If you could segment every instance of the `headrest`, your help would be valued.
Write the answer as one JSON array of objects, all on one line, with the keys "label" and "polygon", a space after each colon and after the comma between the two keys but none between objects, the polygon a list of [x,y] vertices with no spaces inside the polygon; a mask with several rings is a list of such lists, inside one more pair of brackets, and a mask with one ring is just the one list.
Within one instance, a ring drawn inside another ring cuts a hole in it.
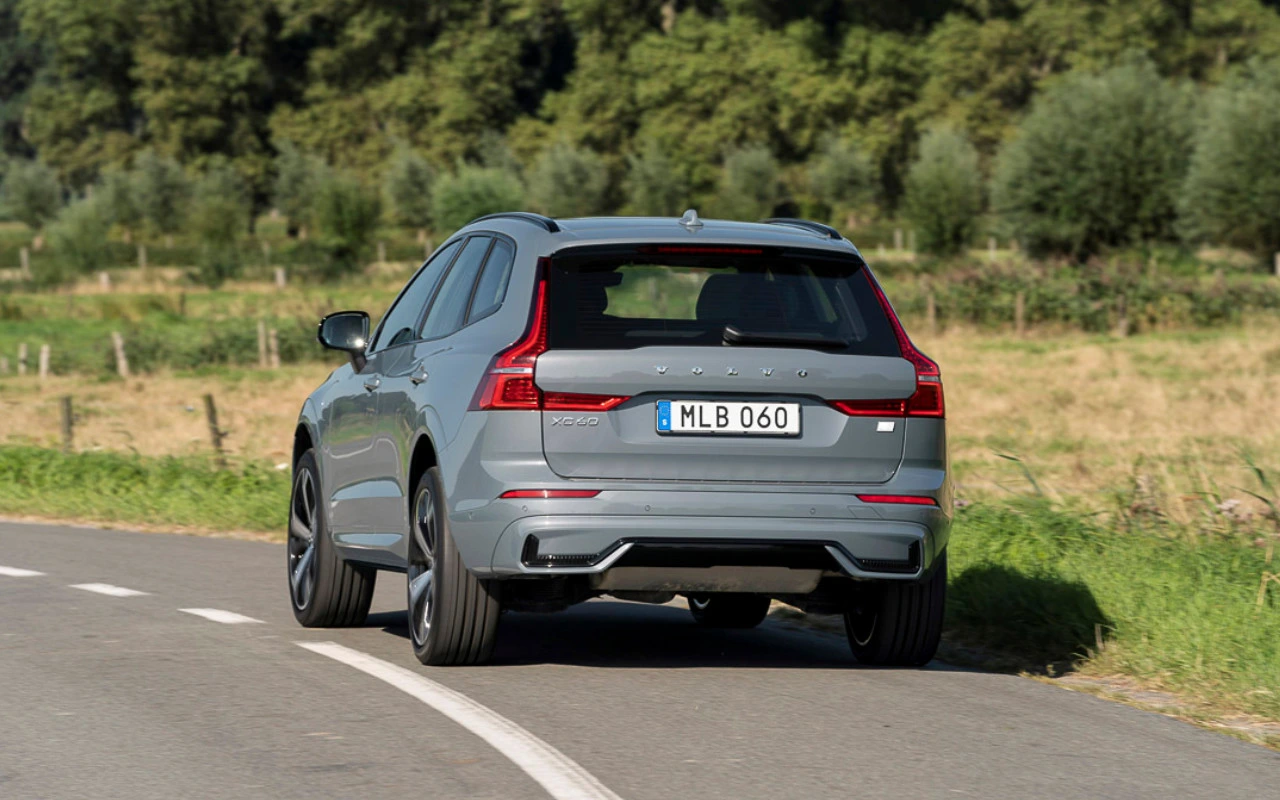
[{"label": "headrest", "polygon": [[719,273],[709,277],[702,286],[696,305],[696,318],[700,321],[723,323],[735,322],[739,319],[744,288],[743,282],[747,276],[733,273]]}]

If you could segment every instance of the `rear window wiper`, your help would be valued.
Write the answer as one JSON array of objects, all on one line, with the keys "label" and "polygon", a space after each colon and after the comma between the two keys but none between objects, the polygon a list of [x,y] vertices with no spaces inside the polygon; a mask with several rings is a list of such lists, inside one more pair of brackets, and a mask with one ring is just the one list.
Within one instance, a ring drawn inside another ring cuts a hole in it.
[{"label": "rear window wiper", "polygon": [[728,345],[768,345],[788,347],[847,348],[851,343],[847,338],[829,336],[814,332],[780,332],[744,331],[733,325],[726,325],[723,334],[723,342]]}]

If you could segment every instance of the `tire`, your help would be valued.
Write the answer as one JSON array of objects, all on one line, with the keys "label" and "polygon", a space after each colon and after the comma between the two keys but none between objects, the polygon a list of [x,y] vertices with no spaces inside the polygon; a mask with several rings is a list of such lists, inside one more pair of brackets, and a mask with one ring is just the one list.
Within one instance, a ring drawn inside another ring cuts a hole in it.
[{"label": "tire", "polygon": [[336,551],[330,536],[324,511],[325,503],[321,502],[319,474],[314,450],[307,450],[295,465],[290,507],[287,553],[290,603],[296,619],[303,627],[350,627],[362,625],[367,618],[375,586],[376,570],[352,565],[343,560]]},{"label": "tire", "polygon": [[911,583],[883,581],[868,585],[852,600],[845,613],[845,626],[851,650],[861,664],[876,666],[924,666],[934,657],[940,640],[945,606],[947,563],[944,551],[932,575],[923,581]]},{"label": "tire", "polygon": [[687,595],[690,612],[697,623],[708,627],[746,629],[758,626],[768,614],[771,600],[767,595],[736,593],[713,593]]},{"label": "tire", "polygon": [[434,666],[482,664],[490,658],[494,649],[501,608],[499,581],[478,579],[466,569],[454,543],[445,511],[445,496],[438,468],[432,467],[420,479],[413,495],[407,578],[409,636],[415,655],[422,664]]}]

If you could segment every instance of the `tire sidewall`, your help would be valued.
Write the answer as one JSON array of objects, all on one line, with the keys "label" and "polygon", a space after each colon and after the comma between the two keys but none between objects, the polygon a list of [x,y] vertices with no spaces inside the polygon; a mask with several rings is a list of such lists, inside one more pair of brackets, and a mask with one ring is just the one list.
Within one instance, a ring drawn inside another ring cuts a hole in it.
[{"label": "tire sidewall", "polygon": [[[410,641],[416,657],[423,663],[433,662],[439,649],[443,646],[440,635],[443,600],[447,595],[444,584],[448,570],[444,568],[452,546],[442,482],[438,467],[430,467],[420,478],[413,491],[410,509],[410,526],[417,525],[417,502],[423,490],[431,491],[434,501],[435,531],[434,552],[432,557],[431,602],[431,625],[424,643],[420,645],[410,634]],[[414,548],[412,526],[408,548]],[[408,612],[411,616],[415,611],[410,607]],[[411,617],[408,623],[414,623]],[[406,598],[408,591],[406,584]]]}]

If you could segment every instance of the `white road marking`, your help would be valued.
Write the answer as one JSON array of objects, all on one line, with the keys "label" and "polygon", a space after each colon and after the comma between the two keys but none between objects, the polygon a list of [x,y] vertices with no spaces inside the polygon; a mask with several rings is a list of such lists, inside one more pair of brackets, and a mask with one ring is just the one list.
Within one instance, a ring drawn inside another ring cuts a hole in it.
[{"label": "white road marking", "polygon": [[115,597],[128,597],[149,595],[148,592],[141,591],[113,585],[101,583],[89,583],[83,584],[70,585],[70,588],[75,588],[87,591]]},{"label": "white road marking", "polygon": [[199,616],[217,622],[227,624],[240,624],[249,623],[264,624],[262,621],[233,612],[218,609],[202,608],[185,608],[178,611]]},{"label": "white road marking", "polygon": [[333,642],[297,642],[299,646],[353,667],[395,687],[435,709],[492,746],[537,782],[556,800],[622,800],[580,766],[556,749],[501,715],[449,688],[409,670]]},{"label": "white road marking", "polygon": [[10,577],[30,577],[41,576],[45,574],[41,572],[32,570],[5,566],[0,566],[0,575]]}]

